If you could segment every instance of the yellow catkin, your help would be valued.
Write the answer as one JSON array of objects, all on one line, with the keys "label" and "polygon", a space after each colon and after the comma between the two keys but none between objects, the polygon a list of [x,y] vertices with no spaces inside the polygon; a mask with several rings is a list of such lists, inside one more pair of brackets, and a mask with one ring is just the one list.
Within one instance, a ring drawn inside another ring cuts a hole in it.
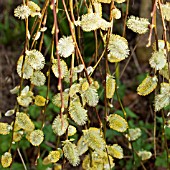
[{"label": "yellow catkin", "polygon": [[46,100],[43,96],[37,95],[35,98],[35,105],[40,106],[44,106],[46,102]]},{"label": "yellow catkin", "polygon": [[85,91],[89,88],[89,84],[86,80],[85,83],[84,81],[81,87],[81,90],[84,92]]},{"label": "yellow catkin", "polygon": [[11,126],[7,123],[0,122],[0,134],[5,135],[9,134],[10,132]]},{"label": "yellow catkin", "polygon": [[107,148],[108,150],[108,154],[115,158],[122,159],[123,157],[123,151],[122,147],[117,144],[113,144],[112,146],[108,146]]},{"label": "yellow catkin", "polygon": [[29,137],[30,141],[31,144],[35,146],[39,146],[43,141],[44,139],[44,135],[42,131],[40,130],[36,130],[32,131]]},{"label": "yellow catkin", "polygon": [[119,115],[115,114],[112,114],[108,116],[108,119],[110,128],[112,128],[112,129],[117,131],[120,132],[125,132],[127,130],[128,126],[127,121]]},{"label": "yellow catkin", "polygon": [[63,146],[64,155],[73,166],[77,166],[80,162],[80,160],[78,152],[76,145],[67,140],[68,141],[64,141],[64,148]]},{"label": "yellow catkin", "polygon": [[53,132],[59,136],[61,136],[65,133],[67,129],[69,124],[68,125],[67,116],[65,115],[63,115],[62,119],[59,114],[54,120],[52,124],[52,126]]},{"label": "yellow catkin", "polygon": [[75,127],[71,125],[69,125],[68,130],[68,136],[73,136],[77,131]]},{"label": "yellow catkin", "polygon": [[106,78],[106,98],[110,98],[109,99],[113,97],[115,90],[116,82],[114,78],[112,78],[114,77],[108,74]]},{"label": "yellow catkin", "polygon": [[33,123],[27,114],[22,112],[17,112],[16,117],[16,124],[21,128],[27,131],[33,131],[35,127]]},{"label": "yellow catkin", "polygon": [[58,161],[60,158],[60,152],[58,151],[51,151],[48,156],[48,160],[50,160],[50,162],[54,163]]},{"label": "yellow catkin", "polygon": [[157,75],[153,76],[153,77],[148,75],[142,82],[138,87],[137,89],[137,93],[140,95],[144,96],[149,94],[156,88],[158,80],[156,76]]},{"label": "yellow catkin", "polygon": [[6,168],[10,166],[12,162],[12,157],[11,153],[7,152],[6,152],[2,155],[1,159],[1,163],[4,168]]}]

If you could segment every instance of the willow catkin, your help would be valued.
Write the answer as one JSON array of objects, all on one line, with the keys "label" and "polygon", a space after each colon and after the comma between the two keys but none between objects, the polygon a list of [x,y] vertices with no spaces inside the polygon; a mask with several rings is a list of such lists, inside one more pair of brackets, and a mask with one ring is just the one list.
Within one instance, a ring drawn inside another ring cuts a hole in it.
[{"label": "willow catkin", "polygon": [[115,91],[116,83],[115,78],[114,80],[113,76],[109,75],[110,74],[107,74],[106,81],[106,98],[111,99],[113,96]]},{"label": "willow catkin", "polygon": [[137,89],[137,93],[140,95],[145,96],[149,94],[156,88],[158,80],[156,76],[156,75],[152,77],[153,76],[148,75],[142,82],[138,87]]},{"label": "willow catkin", "polygon": [[109,118],[107,119],[109,123],[110,128],[119,132],[125,132],[127,130],[128,126],[127,121],[119,115],[115,114],[111,114],[107,117]]},{"label": "willow catkin", "polygon": [[80,160],[78,152],[76,145],[67,140],[68,141],[64,141],[63,144],[64,145],[63,148],[64,156],[68,159],[69,163],[73,165],[73,166],[77,166],[80,162]]}]

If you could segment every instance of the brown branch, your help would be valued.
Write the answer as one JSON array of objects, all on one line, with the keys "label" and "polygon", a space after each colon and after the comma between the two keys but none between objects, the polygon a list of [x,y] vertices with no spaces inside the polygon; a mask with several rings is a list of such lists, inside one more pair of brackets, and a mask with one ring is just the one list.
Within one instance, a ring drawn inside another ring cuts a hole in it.
[{"label": "brown branch", "polygon": [[126,12],[124,20],[123,32],[122,36],[125,37],[126,35],[126,22],[129,11],[129,0],[127,0],[126,7]]},{"label": "brown branch", "polygon": [[65,0],[62,0],[62,1],[66,15],[68,20],[71,33],[73,40],[74,41],[77,52],[81,61],[84,66],[84,70],[88,81],[90,85],[92,83],[90,78],[87,72],[87,70],[82,56],[77,43],[76,40],[74,32],[74,28],[73,23],[71,20],[70,16],[69,16],[67,8],[65,2]]},{"label": "brown branch", "polygon": [[60,61],[60,57],[58,53],[58,36],[59,30],[57,21],[57,17],[56,8],[58,7],[58,3],[57,2],[56,7],[54,1],[55,0],[52,0],[53,12],[54,19],[55,33],[55,40],[56,48],[56,52],[55,54],[58,60],[58,69],[59,75],[58,86],[58,90],[60,90],[61,104],[60,117],[62,120],[62,114],[64,110],[64,102],[62,92],[62,87],[61,68]]},{"label": "brown branch", "polygon": [[155,0],[155,1],[152,12],[151,11],[152,23],[150,26],[150,31],[148,39],[148,43],[147,43],[146,47],[150,47],[151,43],[151,41],[153,29],[156,25],[155,22],[156,24],[156,5],[158,0]]},{"label": "brown branch", "polygon": [[[167,40],[166,29],[165,23],[162,10],[161,4],[160,0],[158,0],[158,3],[160,11],[161,18],[162,22],[163,30],[163,38],[165,43],[165,47],[168,60],[168,70],[170,70],[170,56],[168,54]],[[170,73],[169,75],[169,83],[170,81]]]}]

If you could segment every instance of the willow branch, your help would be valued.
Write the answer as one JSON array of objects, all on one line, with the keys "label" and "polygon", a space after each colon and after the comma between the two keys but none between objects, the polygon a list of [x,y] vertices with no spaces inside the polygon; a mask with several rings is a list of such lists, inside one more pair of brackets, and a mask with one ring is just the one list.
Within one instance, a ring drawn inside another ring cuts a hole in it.
[{"label": "willow branch", "polygon": [[155,1],[152,12],[151,11],[152,23],[150,26],[150,31],[148,39],[148,45],[147,43],[146,47],[150,47],[151,43],[153,29],[156,25],[156,5],[158,0],[155,0]]},{"label": "willow branch", "polygon": [[62,1],[66,15],[68,20],[71,33],[73,40],[75,44],[76,49],[82,63],[84,65],[84,69],[87,79],[90,85],[92,83],[88,74],[87,71],[83,58],[77,44],[76,37],[75,39],[74,27],[73,22],[72,22],[67,9],[65,2],[65,0],[62,0]]},{"label": "willow branch", "polygon": [[[54,0],[52,0],[53,10],[54,21],[55,31],[55,38],[56,50],[56,54],[55,52],[58,62],[57,61],[58,65],[59,79],[58,77],[59,81],[58,79],[58,90],[60,90],[61,105],[60,116],[62,119],[62,114],[64,110],[64,102],[62,92],[62,83],[61,72],[60,57],[58,51],[58,36],[59,30],[57,20],[57,15],[56,10],[57,6],[55,6]],[[57,4],[58,6],[58,3]]]}]

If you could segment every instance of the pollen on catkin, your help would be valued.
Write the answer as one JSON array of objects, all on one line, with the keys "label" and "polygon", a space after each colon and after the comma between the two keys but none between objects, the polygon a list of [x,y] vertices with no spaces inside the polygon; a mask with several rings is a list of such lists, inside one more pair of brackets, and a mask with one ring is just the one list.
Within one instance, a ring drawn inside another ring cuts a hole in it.
[{"label": "pollen on catkin", "polygon": [[33,95],[33,91],[32,93],[29,89],[29,86],[26,86],[26,88],[25,86],[21,92],[20,96],[17,97],[18,104],[24,107],[28,107],[29,105],[32,101]]},{"label": "pollen on catkin", "polygon": [[29,105],[32,101],[32,97],[28,95],[20,95],[22,96],[18,96],[17,99],[18,104],[24,107],[28,107]]},{"label": "pollen on catkin", "polygon": [[164,50],[158,50],[160,51],[156,51],[152,53],[152,57],[149,59],[149,63],[151,67],[157,69],[155,70],[160,70],[165,66],[166,62],[166,57],[164,53]]},{"label": "pollen on catkin", "polygon": [[45,59],[41,52],[35,49],[28,51],[27,49],[26,53],[28,62],[31,66],[32,68],[36,70],[40,70],[44,68],[45,63]]},{"label": "pollen on catkin", "polygon": [[45,84],[46,78],[45,76],[41,71],[37,70],[36,72],[35,70],[31,78],[30,79],[31,83],[37,86],[41,86]]},{"label": "pollen on catkin", "polygon": [[60,158],[60,156],[61,156],[59,151],[50,151],[49,155],[48,156],[48,160],[53,163],[57,162]]},{"label": "pollen on catkin", "polygon": [[111,27],[111,23],[109,22],[108,22],[99,16],[99,14],[95,13],[88,13],[84,15],[83,14],[80,25],[83,30],[83,31],[88,32],[99,29],[100,27],[103,30],[105,30]]},{"label": "pollen on catkin", "polygon": [[76,95],[76,92],[77,94],[80,90],[80,84],[74,83],[76,84],[72,84],[69,90],[69,96],[72,97],[75,95]]},{"label": "pollen on catkin", "polygon": [[106,145],[104,140],[101,134],[100,133],[100,129],[91,127],[87,130],[83,130],[84,138],[85,139],[84,142],[91,148],[96,151],[102,151],[104,150]]},{"label": "pollen on catkin", "polygon": [[63,144],[64,145],[63,148],[64,156],[68,159],[69,163],[73,165],[73,166],[77,166],[80,162],[80,160],[78,152],[76,145],[67,140],[68,141],[64,141]]},{"label": "pollen on catkin", "polygon": [[123,151],[122,147],[117,144],[113,144],[112,146],[107,146],[108,154],[115,158],[120,159],[124,158],[123,157]]},{"label": "pollen on catkin", "polygon": [[108,170],[113,168],[115,164],[113,161],[113,158],[105,152],[103,151],[98,152],[94,151],[95,152],[91,152],[91,157],[90,155],[86,155],[83,161],[82,166],[84,170]]},{"label": "pollen on catkin", "polygon": [[25,56],[24,66],[23,63],[23,55],[19,57],[17,64],[17,72],[20,77],[23,76],[24,79],[29,79],[33,74],[33,69],[28,62],[28,58],[29,57]]},{"label": "pollen on catkin", "polygon": [[116,83],[115,79],[112,77],[114,76],[112,76],[108,74],[107,73],[106,80],[106,98],[107,98],[111,99],[113,96],[115,91]]},{"label": "pollen on catkin", "polygon": [[[77,69],[75,66],[72,70],[72,82],[75,82],[76,81],[78,76],[76,75],[78,75],[76,71],[77,71]],[[70,79],[71,75],[70,76],[71,70],[70,68],[68,71],[67,69],[65,76],[64,77],[64,81],[68,83],[70,83]]]},{"label": "pollen on catkin", "polygon": [[92,7],[91,3],[88,9],[89,14],[91,12],[92,13],[93,12],[93,8],[94,7],[95,14],[96,12],[101,18],[102,16],[102,6],[100,2],[95,2],[94,0],[93,5],[94,6]]},{"label": "pollen on catkin", "polygon": [[164,67],[160,70],[159,71],[160,76],[161,75],[168,80],[169,80],[169,72],[168,63],[166,63]]},{"label": "pollen on catkin", "polygon": [[[60,64],[61,74],[61,78],[64,78],[67,74],[68,76],[68,68],[66,62],[62,60],[60,60]],[[54,74],[57,78],[59,77],[58,62],[58,60],[56,59],[53,60],[52,70]]]},{"label": "pollen on catkin", "polygon": [[155,108],[155,111],[158,111],[167,106],[170,104],[170,84],[168,83],[164,83],[166,82],[162,83],[161,82],[160,94],[156,94],[155,96],[155,100],[154,104]]},{"label": "pollen on catkin", "polygon": [[10,166],[12,162],[12,156],[10,152],[6,152],[2,155],[1,159],[1,163],[4,168],[6,168]]},{"label": "pollen on catkin", "polygon": [[86,80],[85,82],[83,82],[81,86],[81,90],[84,92],[85,91],[89,88],[89,84]]},{"label": "pollen on catkin", "polygon": [[[61,108],[61,98],[60,93],[57,93],[57,94],[53,96],[52,101],[52,103],[56,106]],[[68,103],[69,95],[67,92],[62,92],[62,95],[64,104],[64,108],[67,108],[68,107]]]},{"label": "pollen on catkin", "polygon": [[121,17],[121,12],[118,8],[114,8],[113,10],[112,8],[111,15],[114,19],[120,19]]},{"label": "pollen on catkin", "polygon": [[77,131],[75,127],[71,125],[69,125],[68,130],[68,136],[73,136]]},{"label": "pollen on catkin", "polygon": [[40,18],[41,16],[40,10],[42,9],[37,5],[37,4],[32,1],[28,1],[28,6],[30,9],[30,13],[31,17],[35,17],[37,14]]},{"label": "pollen on catkin", "polygon": [[128,57],[129,53],[128,43],[126,39],[125,38],[118,35],[112,34],[111,34],[108,45],[108,51],[110,51],[110,61],[112,56],[120,60],[122,60]]},{"label": "pollen on catkin", "polygon": [[75,122],[79,125],[83,125],[86,124],[87,119],[88,121],[87,110],[85,110],[82,106],[80,102],[76,101],[71,101],[70,104],[69,109],[69,113],[71,117],[74,121]]},{"label": "pollen on catkin", "polygon": [[20,141],[21,140],[23,135],[23,131],[16,131],[18,132],[14,132],[13,135],[13,141],[16,142]]},{"label": "pollen on catkin", "polygon": [[0,122],[0,134],[5,135],[9,134],[11,129],[13,128],[7,123]]},{"label": "pollen on catkin", "polygon": [[170,3],[168,2],[165,3],[167,4],[161,4],[161,5],[163,16],[167,21],[170,21]]},{"label": "pollen on catkin", "polygon": [[140,151],[137,153],[138,155],[141,159],[141,160],[145,161],[143,160],[147,160],[151,158],[152,154],[151,152],[147,151],[143,150],[145,151]]},{"label": "pollen on catkin", "polygon": [[88,105],[94,107],[98,104],[99,100],[99,98],[96,88],[94,86],[90,85],[88,89],[83,93],[81,93],[81,97],[84,98],[86,99],[84,100],[86,100]]},{"label": "pollen on catkin", "polygon": [[43,141],[44,139],[44,135],[42,130],[35,130],[31,132],[29,138],[30,143],[35,146],[39,146]]},{"label": "pollen on catkin", "polygon": [[59,114],[54,120],[52,124],[52,126],[53,132],[59,136],[61,136],[65,133],[67,129],[69,124],[68,125],[67,116],[65,115],[63,115],[61,119]]},{"label": "pollen on catkin", "polygon": [[128,126],[127,121],[119,115],[117,114],[111,114],[108,116],[108,120],[110,128],[119,132],[125,132],[127,130]]},{"label": "pollen on catkin", "polygon": [[137,89],[137,93],[140,95],[144,96],[149,94],[156,88],[158,80],[156,75],[152,77],[153,76],[148,75],[142,82],[138,87]]},{"label": "pollen on catkin", "polygon": [[46,100],[43,96],[37,95],[35,97],[35,105],[40,106],[45,106]]},{"label": "pollen on catkin", "polygon": [[[153,43],[152,47],[154,51],[158,51],[163,50],[167,51],[165,49],[165,41],[163,40],[158,40],[157,44],[158,42],[158,50],[157,50],[156,43],[156,42]],[[166,45],[169,52],[170,49],[170,45],[168,41],[167,40]]]},{"label": "pollen on catkin", "polygon": [[133,16],[130,16],[127,22],[127,27],[133,31],[137,33],[142,34],[146,33],[148,31],[148,27],[150,23],[149,22],[147,18],[141,18]]},{"label": "pollen on catkin", "polygon": [[14,16],[20,19],[27,19],[29,16],[31,12],[30,8],[28,6],[24,5],[19,5],[21,6],[17,6],[17,8],[15,8],[14,12]]},{"label": "pollen on catkin", "polygon": [[17,112],[16,115],[16,122],[19,127],[27,131],[33,131],[35,127],[33,123],[27,114],[23,112]]},{"label": "pollen on catkin", "polygon": [[129,135],[129,140],[132,141],[134,141],[140,137],[142,133],[140,128],[129,128],[129,129],[128,133],[129,131],[128,137]]},{"label": "pollen on catkin", "polygon": [[82,135],[80,139],[79,139],[77,143],[77,147],[79,155],[80,156],[85,153],[88,149],[88,144],[85,142],[86,140],[84,135]]},{"label": "pollen on catkin", "polygon": [[74,54],[74,43],[72,37],[73,36],[69,36],[67,37],[63,36],[63,37],[59,39],[58,46],[58,52],[61,56],[65,58],[69,57],[73,52]]}]

